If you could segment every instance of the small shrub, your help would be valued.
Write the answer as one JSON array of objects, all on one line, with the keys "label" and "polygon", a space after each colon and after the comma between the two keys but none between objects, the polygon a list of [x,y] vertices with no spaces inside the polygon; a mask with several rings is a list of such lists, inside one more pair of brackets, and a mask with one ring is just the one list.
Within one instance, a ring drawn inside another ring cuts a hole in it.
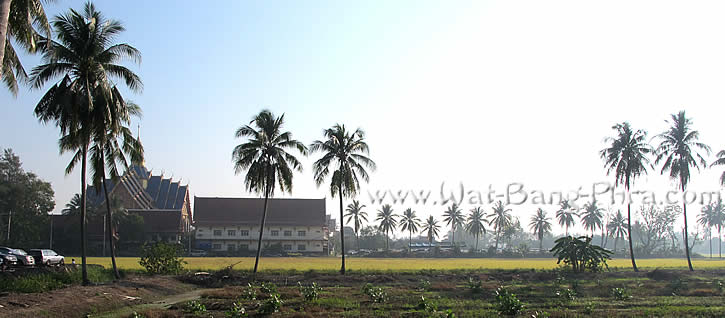
[{"label": "small shrub", "polygon": [[583,310],[585,314],[590,315],[593,313],[596,307],[595,303],[589,302],[584,306]]},{"label": "small shrub", "polygon": [[556,293],[557,299],[558,297],[561,301],[568,302],[575,300],[577,294],[576,291],[567,288],[567,289],[557,291]]},{"label": "small shrub", "polygon": [[131,317],[134,318],[145,318],[145,316],[134,311]]},{"label": "small shrub", "polygon": [[717,280],[713,282],[713,284],[715,288],[718,292],[720,294],[722,294],[725,290],[725,286],[722,280]]},{"label": "small shrub", "polygon": [[531,318],[549,318],[550,316],[550,314],[548,312],[544,311],[538,311],[538,310],[533,313],[532,312]]},{"label": "small shrub", "polygon": [[443,313],[443,317],[450,318],[455,318],[456,316],[454,312],[450,309],[448,309]]},{"label": "small shrub", "polygon": [[430,280],[422,279],[419,282],[419,284],[418,289],[422,291],[426,291],[430,290],[431,286]]},{"label": "small shrub", "polygon": [[603,267],[607,267],[606,261],[611,258],[612,252],[601,247],[591,243],[592,238],[583,236],[575,238],[571,236],[556,239],[555,246],[550,250],[557,259],[557,264],[563,263],[570,266],[575,272],[594,271],[600,271]]},{"label": "small shrub", "polygon": [[205,313],[207,310],[204,304],[196,300],[192,300],[192,301],[187,302],[185,306],[184,307],[184,311],[193,315],[197,315]]},{"label": "small shrub", "polygon": [[310,286],[303,286],[299,281],[298,283],[298,287],[300,292],[305,300],[305,301],[310,302],[318,299],[319,295],[319,294],[322,290],[322,288],[318,286],[317,282],[313,282]]},{"label": "small shrub", "polygon": [[420,300],[417,306],[417,308],[426,312],[432,313],[437,311],[437,306],[423,296],[421,296]]},{"label": "small shrub", "polygon": [[248,282],[247,287],[244,288],[242,295],[242,299],[251,300],[256,300],[257,297],[256,288],[249,283]]},{"label": "small shrub", "polygon": [[183,270],[183,266],[186,262],[180,257],[181,253],[179,246],[161,242],[150,245],[148,244],[144,244],[141,251],[141,256],[139,264],[146,269],[149,274],[177,274]]},{"label": "small shrub", "polygon": [[234,302],[229,310],[225,312],[226,317],[231,318],[239,318],[247,316],[245,307],[240,303],[236,302]]},{"label": "small shrub", "polygon": [[467,284],[468,289],[474,294],[482,293],[483,291],[482,283],[479,278],[474,279],[473,277],[469,277]]},{"label": "small shrub", "polygon": [[283,302],[280,298],[279,294],[274,293],[276,294],[271,294],[269,298],[261,305],[259,309],[259,313],[265,315],[271,314],[277,312],[281,309]]},{"label": "small shrub", "polygon": [[668,283],[668,287],[671,291],[672,295],[677,295],[682,291],[686,289],[686,284],[683,280],[679,278],[675,278]]},{"label": "small shrub", "polygon": [[362,287],[362,292],[368,296],[375,303],[384,303],[387,299],[387,294],[382,288],[373,286],[372,284],[368,283]]},{"label": "small shrub", "polygon": [[494,294],[495,298],[495,307],[499,314],[512,316],[516,315],[522,311],[524,306],[522,302],[517,298],[515,294],[509,292],[505,287],[501,286],[496,290]]},{"label": "small shrub", "polygon": [[260,287],[260,291],[267,294],[276,294],[277,292],[277,286],[273,283],[270,282],[268,283],[263,282]]},{"label": "small shrub", "polygon": [[624,287],[619,288],[619,287],[615,288],[612,288],[611,292],[614,298],[619,301],[623,301],[627,300],[631,298],[629,291]]}]

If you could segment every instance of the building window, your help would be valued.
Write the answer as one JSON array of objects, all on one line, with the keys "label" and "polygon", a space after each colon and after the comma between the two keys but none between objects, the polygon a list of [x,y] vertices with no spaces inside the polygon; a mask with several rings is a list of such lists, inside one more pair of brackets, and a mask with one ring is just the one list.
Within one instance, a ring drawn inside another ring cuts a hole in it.
[{"label": "building window", "polygon": [[213,235],[216,236],[222,236],[222,230],[214,230]]},{"label": "building window", "polygon": [[235,249],[235,245],[231,244],[230,244],[228,245],[227,246],[227,251],[234,251]]},{"label": "building window", "polygon": [[279,231],[277,230],[272,230],[271,232],[271,236],[279,236]]},{"label": "building window", "polygon": [[241,236],[249,236],[249,231],[247,230],[241,230],[240,233]]},{"label": "building window", "polygon": [[244,251],[249,250],[249,246],[246,244],[240,244],[239,246],[239,250],[240,250]]},{"label": "building window", "polygon": [[216,250],[220,250],[222,249],[222,245],[220,244],[213,244],[213,249]]},{"label": "building window", "polygon": [[292,236],[292,231],[291,231],[287,230],[289,231],[284,231],[284,236]]},{"label": "building window", "polygon": [[286,251],[291,251],[292,249],[292,245],[290,244],[285,244],[284,246],[283,244],[283,249]]},{"label": "building window", "polygon": [[235,236],[236,234],[236,230],[228,230],[228,236]]},{"label": "building window", "polygon": [[303,251],[306,250],[306,245],[300,244],[299,246],[298,244],[298,249],[299,251]]},{"label": "building window", "polygon": [[302,237],[306,236],[306,231],[298,231],[298,236]]}]

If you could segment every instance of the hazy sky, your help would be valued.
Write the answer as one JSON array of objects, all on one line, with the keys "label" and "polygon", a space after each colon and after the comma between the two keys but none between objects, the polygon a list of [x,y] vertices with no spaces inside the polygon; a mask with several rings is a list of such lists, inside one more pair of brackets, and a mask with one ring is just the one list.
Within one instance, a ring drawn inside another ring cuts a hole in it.
[{"label": "hazy sky", "polygon": [[[194,196],[251,196],[243,190],[242,176],[234,176],[231,159],[235,130],[263,108],[286,115],[287,129],[306,144],[321,137],[321,130],[338,122],[366,129],[372,157],[379,167],[361,193],[367,203],[367,190],[428,189],[437,196],[443,181],[447,188],[462,182],[466,188],[487,191],[489,183],[502,192],[509,182],[522,182],[527,190],[567,191],[608,179],[598,154],[614,123],[626,120],[654,135],[665,129],[668,115],[685,109],[703,138],[717,152],[725,147],[722,131],[725,78],[725,3],[718,1],[679,2],[665,1],[274,1],[122,1],[97,1],[96,5],[106,16],[121,20],[128,29],[118,40],[132,44],[144,54],[141,66],[130,65],[145,81],[142,95],[125,94],[144,108],[144,116],[140,123],[148,168],[189,184]],[[79,190],[79,174],[63,175],[69,156],[58,156],[56,127],[40,125],[33,115],[33,108],[47,87],[33,92],[24,87],[17,98],[0,88],[0,104],[3,110],[0,128],[0,146],[13,148],[28,168],[53,184],[58,210]],[[295,176],[293,197],[320,198],[328,194],[327,188],[318,189],[312,181],[309,158],[304,173]],[[720,167],[692,176],[692,190],[719,190]],[[656,170],[637,187],[665,191],[675,186]],[[45,6],[51,16],[70,7],[80,9],[83,1],[59,1]],[[415,206],[421,218],[442,214],[443,206]],[[512,208],[525,225],[535,207],[527,205]],[[38,56],[22,57],[28,70],[38,63]],[[328,213],[339,215],[337,201],[328,200]],[[699,207],[693,206],[690,216],[693,224]],[[380,207],[375,205],[367,209],[372,215]],[[553,215],[556,207],[544,207]],[[396,206],[398,213],[408,206]]]}]

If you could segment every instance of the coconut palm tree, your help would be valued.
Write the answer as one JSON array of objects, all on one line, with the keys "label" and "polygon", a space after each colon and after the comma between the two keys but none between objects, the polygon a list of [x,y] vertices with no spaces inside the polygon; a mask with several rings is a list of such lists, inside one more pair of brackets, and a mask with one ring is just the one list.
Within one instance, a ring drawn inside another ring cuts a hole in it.
[{"label": "coconut palm tree", "polygon": [[712,229],[715,225],[717,221],[716,219],[715,210],[713,204],[709,204],[702,207],[701,213],[699,215],[697,219],[698,223],[703,226],[703,228],[707,230],[707,234],[709,237],[709,248],[710,256],[712,259],[712,238],[713,240],[712,233]]},{"label": "coconut palm tree", "polygon": [[359,242],[359,231],[362,226],[362,222],[368,222],[367,216],[367,212],[362,209],[366,207],[365,205],[361,205],[359,201],[353,199],[353,203],[349,204],[347,207],[345,216],[348,217],[346,224],[349,224],[352,220],[354,223],[354,230],[356,238],[357,247],[358,251],[360,249]]},{"label": "coconut palm tree", "polygon": [[429,244],[432,248],[432,244],[433,240],[439,236],[440,225],[438,224],[437,219],[436,221],[432,215],[425,221],[423,225],[422,230],[426,235],[428,239]]},{"label": "coconut palm tree", "polygon": [[556,216],[557,220],[560,225],[565,227],[565,235],[568,236],[568,228],[575,224],[575,218],[577,214],[575,210],[567,199],[560,201],[560,207],[558,211],[557,209]]},{"label": "coconut palm tree", "polygon": [[[114,79],[122,80],[133,92],[140,92],[142,85],[140,78],[129,69],[117,63],[129,58],[134,62],[140,62],[140,52],[128,44],[113,44],[116,36],[125,30],[121,23],[115,20],[107,20],[89,1],[81,13],[71,9],[68,13],[56,16],[52,23],[58,41],[45,38],[38,41],[39,47],[47,48],[43,53],[42,64],[34,68],[31,74],[31,84],[36,90],[54,78],[61,77],[60,81],[51,87],[41,99],[35,109],[36,116],[44,123],[52,122],[59,128],[65,142],[66,148],[61,147],[61,152],[76,151],[66,170],[66,174],[71,173],[77,163],[81,163],[81,251],[83,283],[88,284],[86,265],[86,182],[88,150],[94,131],[100,128],[98,117],[94,115],[94,100],[99,100],[101,108],[108,104],[111,99],[120,97],[120,93],[109,82]],[[107,114],[110,110],[95,110],[96,114]]]},{"label": "coconut palm tree", "polygon": [[587,202],[584,206],[582,211],[580,215],[585,228],[590,230],[592,239],[594,235],[594,231],[598,228],[602,226],[603,209],[598,206],[596,200],[592,200],[591,202]]},{"label": "coconut palm tree", "polygon": [[487,233],[484,225],[485,219],[485,214],[482,207],[476,207],[471,209],[467,219],[467,222],[465,226],[467,233],[474,235],[476,239],[475,250],[478,251],[479,235]]},{"label": "coconut palm tree", "polygon": [[718,235],[718,246],[719,258],[722,258],[722,235],[721,231],[723,226],[725,226],[725,205],[723,205],[721,197],[720,199],[719,197],[714,209],[715,210],[716,222],[715,226],[717,227]]},{"label": "coconut palm tree", "polygon": [[[333,197],[339,196],[340,204],[340,218],[343,219],[343,197],[354,197],[360,189],[360,178],[366,182],[370,181],[367,169],[374,171],[376,167],[375,163],[368,156],[369,148],[365,140],[365,132],[359,128],[352,132],[347,131],[344,125],[338,124],[323,131],[324,141],[317,140],[313,142],[310,148],[312,152],[322,152],[323,156],[313,164],[314,178],[318,186],[324,183],[331,170],[333,170],[332,179],[330,185],[330,190]],[[341,235],[342,263],[340,273],[345,275],[345,251],[344,236]]]},{"label": "coconut palm tree", "polygon": [[607,229],[610,235],[612,235],[615,239],[614,247],[614,251],[616,254],[617,241],[621,238],[623,239],[625,234],[627,233],[628,226],[627,221],[622,214],[619,209],[615,215],[611,216],[608,224],[607,225]]},{"label": "coconut palm tree", "polygon": [[546,212],[542,208],[538,208],[535,215],[531,217],[529,226],[533,233],[538,238],[540,242],[539,251],[543,253],[543,238],[545,234],[551,232],[552,226],[550,221],[550,217],[548,217]]},{"label": "coconut palm tree", "polygon": [[307,154],[307,149],[304,144],[294,139],[291,132],[282,130],[284,123],[284,114],[278,117],[268,110],[262,110],[259,114],[255,115],[249,125],[244,125],[237,129],[235,138],[245,138],[245,142],[234,147],[232,155],[234,166],[235,174],[246,172],[245,179],[245,189],[264,196],[263,210],[261,220],[254,268],[253,272],[256,274],[262,247],[262,237],[265,226],[268,204],[268,199],[273,196],[277,186],[283,192],[292,192],[294,170],[301,172],[303,167],[296,157],[287,150],[295,150],[303,156]]},{"label": "coconut palm tree", "polygon": [[[686,117],[685,111],[681,111],[677,114],[672,114],[670,120],[666,121],[671,125],[669,129],[657,136],[661,141],[656,150],[657,157],[655,163],[657,164],[662,163],[661,175],[668,171],[671,179],[679,183],[681,192],[685,192],[691,176],[690,167],[696,168],[699,172],[700,166],[706,167],[706,162],[704,158],[697,150],[703,151],[708,154],[710,153],[710,147],[705,144],[698,141],[699,137],[699,132],[692,129],[692,123],[691,119]],[[688,237],[688,231],[686,207],[686,202],[683,202],[683,209],[685,241],[685,249],[690,271],[694,270],[692,266]]]},{"label": "coconut palm tree", "polygon": [[[27,74],[18,56],[17,52],[13,46],[13,41],[23,47],[25,51],[32,54],[43,48],[38,45],[42,38],[51,38],[51,26],[44,11],[42,1],[38,0],[0,0],[0,77],[13,95],[17,95],[18,89],[18,79],[24,81],[28,79]],[[42,34],[36,31],[35,27],[39,28]]]},{"label": "coconut palm tree", "polygon": [[[614,125],[612,129],[616,131],[616,137],[607,137],[604,141],[608,143],[608,147],[600,151],[600,156],[604,161],[608,176],[613,170],[615,175],[615,185],[624,185],[626,192],[629,193],[631,187],[637,178],[647,173],[647,166],[650,166],[650,161],[648,157],[653,151],[646,139],[647,133],[643,130],[634,130],[628,122]],[[627,199],[627,231],[630,255],[631,260],[634,272],[638,271],[633,251],[631,232],[631,203]]]},{"label": "coconut palm tree", "polygon": [[410,207],[404,211],[400,221],[401,231],[409,231],[409,251],[411,250],[412,238],[412,233],[415,232],[417,233],[421,223],[420,219],[416,216],[415,212]]},{"label": "coconut palm tree", "polygon": [[455,245],[455,232],[458,227],[463,223],[464,219],[462,212],[460,208],[456,203],[452,203],[447,209],[444,213],[444,220],[446,224],[451,226],[451,231],[452,235],[451,239],[452,245]]},{"label": "coconut palm tree", "polygon": [[495,250],[498,250],[500,236],[504,229],[508,228],[512,225],[513,221],[511,214],[510,215],[511,209],[506,208],[500,200],[494,205],[492,213],[487,215],[489,225],[495,229],[496,235],[495,246]]},{"label": "coconut palm tree", "polygon": [[378,229],[385,234],[386,238],[386,250],[390,249],[389,248],[389,232],[393,230],[397,227],[397,219],[398,215],[395,214],[390,204],[386,204],[382,206],[381,210],[378,210],[376,221],[380,222]]},{"label": "coconut palm tree", "polygon": [[[710,164],[710,168],[711,167],[718,165],[725,165],[725,150],[721,150],[715,155],[718,157],[714,162]],[[725,171],[721,174],[720,181],[721,185],[725,186]]]}]

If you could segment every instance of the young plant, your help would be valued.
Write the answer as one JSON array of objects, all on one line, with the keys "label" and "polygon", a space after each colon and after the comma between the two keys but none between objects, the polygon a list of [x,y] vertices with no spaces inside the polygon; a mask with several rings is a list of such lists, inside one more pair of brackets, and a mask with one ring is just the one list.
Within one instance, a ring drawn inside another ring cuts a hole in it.
[{"label": "young plant", "polygon": [[576,291],[567,288],[567,289],[556,291],[556,295],[561,301],[566,302],[570,302],[574,300],[575,300],[577,294]]},{"label": "young plant", "polygon": [[263,282],[260,287],[260,291],[266,294],[276,294],[277,292],[277,287],[274,283],[268,282]]},{"label": "young plant", "polygon": [[627,300],[631,298],[631,296],[629,292],[625,287],[620,287],[622,288],[616,287],[618,288],[612,288],[611,292],[614,298],[619,301],[623,301]]},{"label": "young plant", "polygon": [[431,284],[429,280],[423,279],[422,278],[419,282],[419,284],[418,289],[421,291],[427,291],[431,288]]},{"label": "young plant", "polygon": [[469,277],[467,284],[468,289],[474,294],[482,293],[483,291],[482,283],[479,278],[474,279],[473,277]]},{"label": "young plant", "polygon": [[501,286],[497,288],[494,294],[495,298],[495,307],[499,314],[512,316],[516,315],[522,311],[524,306],[522,302],[517,298],[515,294],[510,293],[505,287]]},{"label": "young plant", "polygon": [[318,286],[317,282],[313,282],[310,286],[303,286],[299,281],[298,284],[298,288],[300,292],[305,300],[305,301],[310,302],[318,299],[319,295],[319,294],[322,290],[322,288]]},{"label": "young plant", "polygon": [[373,286],[372,284],[368,283],[362,287],[362,292],[368,296],[375,303],[384,303],[387,299],[387,294],[382,288]]},{"label": "young plant", "polygon": [[242,298],[244,299],[251,300],[256,300],[257,297],[256,288],[249,283],[248,283],[242,294]]},{"label": "young plant", "polygon": [[199,315],[205,313],[207,310],[204,304],[196,300],[192,300],[192,301],[187,302],[184,308],[184,311],[193,315]]},{"label": "young plant", "polygon": [[433,313],[437,311],[437,306],[428,299],[427,299],[423,296],[421,296],[420,300],[417,307],[419,309],[429,313]]},{"label": "young plant", "polygon": [[723,294],[723,293],[725,290],[725,286],[722,280],[717,280],[713,282],[713,286],[714,285],[716,290],[717,290],[719,294]]},{"label": "young plant", "polygon": [[271,294],[269,298],[260,306],[259,311],[260,314],[267,315],[277,312],[281,309],[283,302],[280,298],[279,294],[273,293],[275,294]]},{"label": "young plant", "polygon": [[234,302],[229,310],[225,312],[226,317],[231,318],[238,318],[245,317],[247,316],[245,307],[240,303],[236,302]]}]

